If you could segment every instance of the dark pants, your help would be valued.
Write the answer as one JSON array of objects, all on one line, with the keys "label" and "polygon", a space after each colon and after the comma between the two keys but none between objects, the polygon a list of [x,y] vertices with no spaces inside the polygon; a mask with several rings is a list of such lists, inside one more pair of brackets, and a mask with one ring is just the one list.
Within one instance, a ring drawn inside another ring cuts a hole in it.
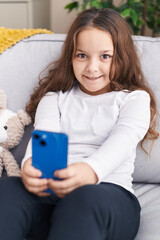
[{"label": "dark pants", "polygon": [[38,197],[26,191],[20,178],[16,177],[8,177],[6,178],[0,179],[0,239],[5,240],[21,240],[25,239],[52,240],[133,240],[139,228],[140,212],[140,206],[135,196],[124,188],[111,183],[102,183],[98,185],[86,185],[75,190],[62,199],[52,195],[49,197]]}]

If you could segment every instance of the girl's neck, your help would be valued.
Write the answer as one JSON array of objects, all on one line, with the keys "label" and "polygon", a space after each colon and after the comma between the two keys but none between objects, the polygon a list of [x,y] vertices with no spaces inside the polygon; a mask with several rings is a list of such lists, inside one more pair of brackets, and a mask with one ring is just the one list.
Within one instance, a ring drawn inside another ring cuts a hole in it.
[{"label": "girl's neck", "polygon": [[110,86],[110,84],[109,84],[102,89],[99,90],[94,92],[89,91],[82,86],[84,85],[79,84],[79,86],[80,90],[86,94],[93,96],[99,95],[110,92],[111,91]]}]

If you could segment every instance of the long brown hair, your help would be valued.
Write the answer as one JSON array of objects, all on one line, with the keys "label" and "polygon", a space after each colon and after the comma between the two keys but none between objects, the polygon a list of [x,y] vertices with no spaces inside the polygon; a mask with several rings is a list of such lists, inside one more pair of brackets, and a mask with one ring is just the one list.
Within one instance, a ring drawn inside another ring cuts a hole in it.
[{"label": "long brown hair", "polygon": [[144,90],[149,93],[151,101],[150,104],[151,116],[151,120],[149,129],[142,142],[143,143],[144,139],[149,138],[153,140],[159,136],[158,132],[155,131],[156,125],[156,113],[157,115],[156,101],[153,93],[145,81],[144,77],[134,43],[132,36],[133,32],[132,31],[124,19],[115,11],[111,9],[98,9],[92,8],[81,13],[74,21],[69,30],[65,41],[63,45],[62,52],[60,58],[49,66],[48,75],[40,79],[38,87],[36,88],[31,96],[30,101],[27,103],[26,108],[27,113],[31,116],[32,120],[34,121],[36,109],[39,102],[44,95],[49,91],[62,91],[64,92],[72,88],[75,78],[72,65],[72,61],[75,55],[77,38],[78,34],[83,30],[88,27],[94,27],[108,32],[111,34],[113,42],[114,50],[110,73],[110,86],[111,90],[118,91],[126,89],[129,91],[140,90]]}]

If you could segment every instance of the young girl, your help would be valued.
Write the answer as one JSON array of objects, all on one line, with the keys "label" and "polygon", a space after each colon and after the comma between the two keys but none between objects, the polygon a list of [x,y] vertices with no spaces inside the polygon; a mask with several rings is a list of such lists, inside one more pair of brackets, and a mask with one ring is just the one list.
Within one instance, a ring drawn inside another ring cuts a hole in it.
[{"label": "young girl", "polygon": [[[0,181],[0,190],[1,194],[0,203],[1,208],[0,215],[0,224],[2,231],[0,231],[0,239],[7,240],[21,240],[30,235],[36,240],[35,231],[41,232],[37,239],[62,240],[134,240],[139,227],[140,215],[140,206],[134,194],[132,187],[132,174],[134,170],[134,165],[137,144],[148,136],[156,139],[155,125],[156,105],[152,91],[146,86],[131,34],[131,30],[118,13],[110,9],[91,9],[83,12],[74,21],[69,31],[59,60],[55,62],[49,72],[48,76],[42,79],[38,87],[32,95],[26,109],[34,121],[35,129],[66,133],[69,137],[68,165],[66,169],[55,171],[54,176],[64,180],[43,179],[39,177],[43,174],[32,166],[32,160],[31,141],[29,144],[22,165],[21,178],[7,178]],[[48,188],[52,189],[54,194],[50,195],[44,192]]]}]

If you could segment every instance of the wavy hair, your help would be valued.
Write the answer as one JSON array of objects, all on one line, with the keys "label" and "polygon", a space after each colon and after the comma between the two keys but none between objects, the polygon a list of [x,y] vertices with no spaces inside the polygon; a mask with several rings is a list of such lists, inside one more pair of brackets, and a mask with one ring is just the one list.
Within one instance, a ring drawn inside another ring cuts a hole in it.
[{"label": "wavy hair", "polygon": [[136,48],[132,37],[133,33],[129,26],[123,18],[115,11],[111,9],[99,9],[91,8],[81,13],[74,21],[69,30],[62,48],[62,52],[60,58],[56,61],[52,63],[48,68],[48,74],[46,77],[40,78],[38,87],[34,89],[34,91],[29,101],[26,106],[26,111],[31,117],[34,122],[36,109],[39,102],[44,95],[49,91],[61,91],[65,92],[72,88],[75,78],[72,65],[72,62],[75,55],[77,39],[78,34],[82,31],[88,27],[94,27],[106,31],[110,33],[113,41],[114,52],[111,65],[110,74],[110,87],[111,91],[118,91],[126,89],[130,92],[136,90],[145,90],[150,96],[151,101],[150,102],[151,117],[150,126],[147,133],[144,138],[141,142],[141,145],[144,151],[142,143],[146,138],[152,140],[157,139],[159,135],[156,130],[156,119],[157,111],[156,102],[154,94],[146,82],[142,71],[140,62],[138,57]]}]

